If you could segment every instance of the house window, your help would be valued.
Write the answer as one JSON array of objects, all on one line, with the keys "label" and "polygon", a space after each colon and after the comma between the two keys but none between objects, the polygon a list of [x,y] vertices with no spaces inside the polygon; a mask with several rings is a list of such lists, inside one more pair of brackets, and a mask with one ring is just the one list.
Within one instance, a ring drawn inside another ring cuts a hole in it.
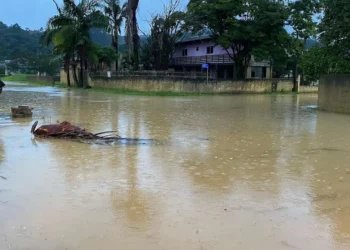
[{"label": "house window", "polygon": [[196,47],[196,51],[199,51],[199,47]]},{"label": "house window", "polygon": [[214,50],[214,47],[213,46],[209,46],[208,48],[207,46],[207,54],[213,54]]},{"label": "house window", "polygon": [[183,49],[182,54],[182,56],[187,56],[187,49]]}]

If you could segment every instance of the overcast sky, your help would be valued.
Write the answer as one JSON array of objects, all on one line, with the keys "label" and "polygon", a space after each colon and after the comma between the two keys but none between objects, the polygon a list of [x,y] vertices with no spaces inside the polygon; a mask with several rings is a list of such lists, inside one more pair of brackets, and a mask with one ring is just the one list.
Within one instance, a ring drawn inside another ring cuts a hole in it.
[{"label": "overcast sky", "polygon": [[[8,25],[11,25],[17,23],[23,28],[36,29],[44,28],[48,19],[57,13],[55,6],[52,0],[0,0],[0,21]],[[150,20],[150,14],[161,12],[163,8],[163,3],[168,3],[170,0],[140,0],[138,15],[140,29],[147,31],[148,27],[146,20]],[[189,0],[182,0],[182,6],[185,7]],[[63,0],[58,0],[59,2]]]}]

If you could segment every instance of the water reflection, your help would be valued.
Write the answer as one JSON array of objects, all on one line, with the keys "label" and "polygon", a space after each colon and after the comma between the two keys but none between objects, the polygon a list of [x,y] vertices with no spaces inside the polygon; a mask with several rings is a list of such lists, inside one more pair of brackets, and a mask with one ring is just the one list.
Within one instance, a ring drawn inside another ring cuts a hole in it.
[{"label": "water reflection", "polygon": [[4,160],[5,156],[5,152],[3,140],[0,139],[0,165]]}]

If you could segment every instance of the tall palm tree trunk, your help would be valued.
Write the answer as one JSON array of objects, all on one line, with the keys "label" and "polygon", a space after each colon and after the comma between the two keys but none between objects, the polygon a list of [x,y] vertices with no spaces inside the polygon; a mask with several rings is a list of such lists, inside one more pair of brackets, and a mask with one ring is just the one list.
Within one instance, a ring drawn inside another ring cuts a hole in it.
[{"label": "tall palm tree trunk", "polygon": [[70,60],[69,56],[66,55],[64,59],[64,66],[67,78],[67,86],[70,87],[71,87],[70,74]]},{"label": "tall palm tree trunk", "polygon": [[70,69],[69,66],[66,72],[67,78],[67,86],[70,87],[71,87],[70,76]]},{"label": "tall palm tree trunk", "polygon": [[117,58],[115,64],[115,69],[117,73],[119,69],[119,37],[118,33],[119,35],[118,28],[120,27],[115,27],[114,34],[112,41],[112,46],[114,47],[116,55],[117,55]]},{"label": "tall palm tree trunk", "polygon": [[128,7],[127,28],[127,38],[129,50],[129,58],[131,53],[134,63],[133,67],[135,71],[136,70],[137,70],[139,66],[139,40],[138,31],[137,18],[136,14],[139,2],[139,0],[128,0]]},{"label": "tall palm tree trunk", "polygon": [[79,74],[80,72],[79,77],[80,77],[79,81],[79,85],[80,87],[84,87],[84,59],[82,58],[80,58],[80,70]]},{"label": "tall palm tree trunk", "polygon": [[133,11],[132,24],[132,30],[133,44],[133,48],[134,66],[134,70],[138,70],[139,68],[139,39],[137,23],[136,12],[136,8],[131,11]]},{"label": "tall palm tree trunk", "polygon": [[72,66],[73,77],[74,81],[76,87],[79,87],[79,83],[76,70],[77,66],[78,65],[74,64]]}]

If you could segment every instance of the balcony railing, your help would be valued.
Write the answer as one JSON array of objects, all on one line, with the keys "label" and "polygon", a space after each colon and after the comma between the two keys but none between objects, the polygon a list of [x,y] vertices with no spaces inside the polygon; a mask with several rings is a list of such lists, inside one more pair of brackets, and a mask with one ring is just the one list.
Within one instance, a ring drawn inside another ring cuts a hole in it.
[{"label": "balcony railing", "polygon": [[208,63],[211,64],[211,63],[216,64],[233,64],[233,61],[229,55],[225,54],[221,55],[216,55],[196,56],[176,57],[172,59],[171,64],[175,66],[184,65],[199,65]]},{"label": "balcony railing", "polygon": [[[231,57],[227,54],[223,54],[221,55],[216,55],[196,56],[176,57],[172,59],[170,64],[173,66],[192,65],[199,65],[208,63],[209,64],[233,64],[234,62]],[[262,67],[266,67],[270,65],[267,61],[259,62],[252,61],[249,66]]]}]

